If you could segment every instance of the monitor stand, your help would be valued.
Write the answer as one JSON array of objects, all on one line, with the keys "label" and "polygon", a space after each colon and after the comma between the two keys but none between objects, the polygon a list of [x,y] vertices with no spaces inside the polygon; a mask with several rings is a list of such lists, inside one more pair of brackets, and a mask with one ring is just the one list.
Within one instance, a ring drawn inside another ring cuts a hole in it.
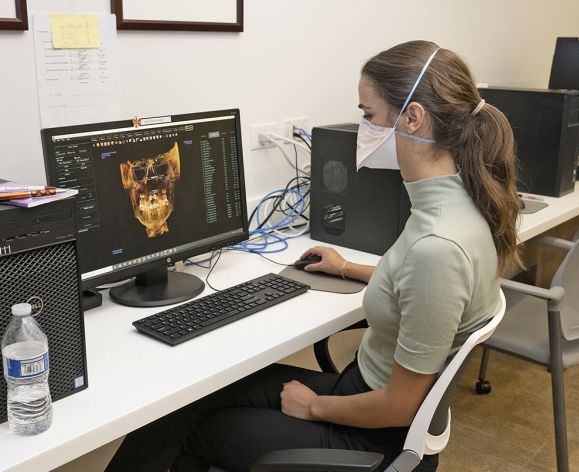
[{"label": "monitor stand", "polygon": [[139,307],[151,307],[168,305],[178,303],[195,297],[201,293],[204,289],[205,285],[201,279],[194,275],[181,272],[168,271],[166,267],[162,266],[137,275],[134,280],[126,284],[111,288],[109,292],[110,298],[117,303],[124,305]]}]

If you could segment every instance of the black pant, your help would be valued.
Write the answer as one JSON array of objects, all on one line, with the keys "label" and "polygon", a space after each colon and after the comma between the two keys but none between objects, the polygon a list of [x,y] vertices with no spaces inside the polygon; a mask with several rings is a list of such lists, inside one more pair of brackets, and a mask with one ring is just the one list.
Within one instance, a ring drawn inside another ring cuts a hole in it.
[{"label": "black pant", "polygon": [[[387,465],[401,452],[408,428],[365,429],[301,420],[283,414],[280,410],[280,393],[285,382],[298,380],[320,395],[350,395],[370,390],[363,380],[356,363],[352,363],[341,375],[316,372],[291,366],[274,364],[212,394],[128,435],[109,466],[107,472],[153,471],[164,472],[170,467],[172,472],[190,472],[206,470],[213,464],[231,472],[249,470],[250,465],[262,454],[270,450],[303,448],[332,448],[374,451],[385,454],[383,466]],[[438,456],[426,456],[419,470],[428,471],[436,470]]]}]

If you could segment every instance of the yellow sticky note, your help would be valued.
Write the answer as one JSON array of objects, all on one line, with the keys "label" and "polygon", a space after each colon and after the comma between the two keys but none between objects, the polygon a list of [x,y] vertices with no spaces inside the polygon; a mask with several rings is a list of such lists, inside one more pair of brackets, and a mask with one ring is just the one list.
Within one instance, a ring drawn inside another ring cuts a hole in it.
[{"label": "yellow sticky note", "polygon": [[53,46],[56,49],[100,48],[100,36],[99,19],[97,15],[88,14],[50,14],[50,21]]}]

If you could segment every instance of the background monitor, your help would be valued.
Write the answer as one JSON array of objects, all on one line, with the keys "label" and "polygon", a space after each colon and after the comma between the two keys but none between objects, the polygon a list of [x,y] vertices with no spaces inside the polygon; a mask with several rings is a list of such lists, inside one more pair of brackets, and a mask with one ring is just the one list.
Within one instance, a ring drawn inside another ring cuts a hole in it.
[{"label": "background monitor", "polygon": [[130,282],[111,289],[109,296],[118,303],[133,306],[157,306],[175,303],[194,297],[204,289],[204,283],[194,275],[167,270],[174,262],[248,239],[248,228],[241,139],[239,109],[45,129],[41,131],[48,184],[60,187],[77,188],[77,234],[80,270],[83,290],[134,277]]},{"label": "background monitor", "polygon": [[555,51],[554,53],[549,84],[549,89],[560,89],[579,90],[579,37],[558,37],[556,43]]}]

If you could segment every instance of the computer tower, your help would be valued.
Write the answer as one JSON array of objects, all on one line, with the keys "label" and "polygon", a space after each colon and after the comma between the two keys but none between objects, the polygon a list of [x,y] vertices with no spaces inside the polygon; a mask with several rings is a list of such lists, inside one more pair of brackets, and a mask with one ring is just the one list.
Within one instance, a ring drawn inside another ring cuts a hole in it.
[{"label": "computer tower", "polygon": [[551,70],[549,84],[549,89],[564,89],[579,90],[579,37],[557,37]]},{"label": "computer tower", "polygon": [[[53,402],[87,387],[86,353],[83,316],[80,298],[80,278],[77,265],[76,238],[74,215],[74,199],[67,199],[31,208],[23,208],[0,205],[0,337],[4,334],[11,317],[11,305],[26,302],[33,304],[33,313],[42,308],[36,319],[48,337],[50,363],[49,384]],[[0,422],[6,421],[6,383],[3,373],[0,379]]]},{"label": "computer tower", "polygon": [[362,168],[356,172],[356,145],[358,124],[347,123],[327,126],[315,127],[312,131],[311,206],[310,215],[310,231],[312,239],[380,255],[384,254],[396,240],[400,234],[410,214],[410,202],[399,171],[393,170]]},{"label": "computer tower", "polygon": [[519,191],[549,196],[558,197],[573,191],[576,177],[576,171],[579,154],[579,91],[565,90],[545,90],[491,87],[479,89],[481,96],[489,103],[495,106],[505,114],[511,125],[516,143],[516,150],[519,163],[519,178],[518,187]]}]

